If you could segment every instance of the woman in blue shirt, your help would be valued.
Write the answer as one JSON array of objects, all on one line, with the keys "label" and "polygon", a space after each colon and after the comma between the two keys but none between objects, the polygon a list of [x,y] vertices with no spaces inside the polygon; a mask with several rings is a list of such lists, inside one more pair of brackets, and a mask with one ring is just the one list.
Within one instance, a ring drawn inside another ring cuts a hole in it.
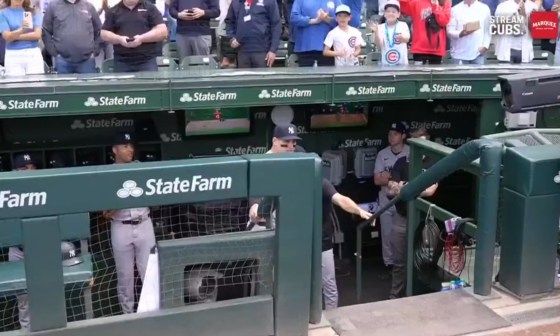
[{"label": "woman in blue shirt", "polygon": [[0,31],[6,43],[5,62],[4,60],[6,75],[11,76],[24,76],[28,74],[44,74],[44,66],[42,54],[39,46],[42,30],[41,15],[32,8],[29,0],[5,0],[6,7],[0,11]]},{"label": "woman in blue shirt", "polygon": [[313,66],[316,61],[319,66],[334,66],[334,58],[323,56],[323,45],[326,37],[330,30],[337,26],[335,15],[335,8],[341,4],[341,0],[295,0],[291,13],[290,22],[294,30],[295,43],[294,52],[298,54],[298,62],[300,67],[306,67]]}]

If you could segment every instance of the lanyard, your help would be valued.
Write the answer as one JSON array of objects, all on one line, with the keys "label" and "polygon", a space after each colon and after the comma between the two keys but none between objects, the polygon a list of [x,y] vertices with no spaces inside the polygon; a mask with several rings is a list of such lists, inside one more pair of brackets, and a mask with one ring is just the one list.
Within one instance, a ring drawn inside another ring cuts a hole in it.
[{"label": "lanyard", "polygon": [[395,23],[395,27],[393,33],[392,39],[389,39],[389,28],[387,23],[385,23],[385,32],[387,41],[389,48],[393,48],[395,44],[395,39],[397,34],[396,30],[397,26],[397,23]]},{"label": "lanyard", "polygon": [[252,0],[246,0],[245,3],[245,9],[248,14],[250,8],[252,4]]}]

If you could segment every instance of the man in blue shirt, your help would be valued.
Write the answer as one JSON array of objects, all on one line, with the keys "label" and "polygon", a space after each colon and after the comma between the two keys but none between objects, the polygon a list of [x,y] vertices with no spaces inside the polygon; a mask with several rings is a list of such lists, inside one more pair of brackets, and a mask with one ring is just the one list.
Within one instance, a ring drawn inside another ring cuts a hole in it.
[{"label": "man in blue shirt", "polygon": [[309,67],[317,63],[318,66],[334,66],[334,58],[323,56],[323,47],[324,41],[330,30],[337,26],[335,15],[335,8],[343,3],[338,0],[295,0],[291,13],[290,24],[294,26],[296,38],[294,51],[298,54],[298,62],[300,67]]},{"label": "man in blue shirt", "polygon": [[233,0],[229,8],[227,16],[225,20],[226,26],[226,33],[230,40],[231,46],[237,50],[237,56],[238,68],[249,68],[270,67],[274,64],[275,57],[280,41],[282,29],[278,5],[276,0]]},{"label": "man in blue shirt", "polygon": [[362,10],[363,2],[362,0],[343,0],[342,3],[350,8],[351,12],[351,19],[349,23],[352,27],[360,29],[361,19],[361,14]]}]

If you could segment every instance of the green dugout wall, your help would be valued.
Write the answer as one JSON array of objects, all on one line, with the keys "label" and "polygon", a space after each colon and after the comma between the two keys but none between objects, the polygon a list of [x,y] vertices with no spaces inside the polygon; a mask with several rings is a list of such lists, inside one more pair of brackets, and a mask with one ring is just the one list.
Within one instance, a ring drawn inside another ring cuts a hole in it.
[{"label": "green dugout wall", "polygon": [[[21,229],[25,251],[25,266],[31,316],[31,330],[50,335],[121,335],[125,334],[152,335],[163,332],[167,335],[182,335],[186,332],[198,335],[218,336],[223,335],[306,335],[310,314],[320,313],[320,305],[310,309],[311,302],[317,297],[317,288],[310,289],[312,273],[320,274],[320,268],[314,267],[320,257],[320,244],[313,243],[321,238],[320,225],[320,194],[317,187],[321,182],[320,160],[313,154],[275,155],[275,157],[251,156],[109,166],[101,168],[73,168],[57,170],[5,173],[0,176],[0,185],[3,209],[0,215],[1,225],[14,224]],[[245,232],[196,238],[196,243],[191,239],[167,241],[159,244],[162,286],[161,310],[153,313],[135,314],[67,324],[59,243],[64,229],[61,225],[62,215],[103,210],[198,202],[257,196],[276,196],[278,226],[275,231]],[[166,278],[166,270],[183,265],[186,257],[192,264],[212,260],[227,260],[233,256],[242,258],[270,253],[274,268],[272,289],[259,291],[253,296],[240,299],[185,307],[169,301],[167,289],[178,283],[182,288],[184,279],[176,274]],[[148,185],[151,178],[166,181],[180,180],[190,182],[190,190],[172,193],[152,192]],[[116,195],[125,181],[133,181],[146,191],[140,196],[123,198]]]}]

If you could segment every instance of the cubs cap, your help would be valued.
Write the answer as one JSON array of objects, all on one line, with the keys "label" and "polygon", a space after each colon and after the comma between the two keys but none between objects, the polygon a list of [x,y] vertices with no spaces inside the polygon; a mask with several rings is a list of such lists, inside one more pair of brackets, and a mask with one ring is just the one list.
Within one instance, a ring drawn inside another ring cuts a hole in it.
[{"label": "cubs cap", "polygon": [[24,167],[27,165],[31,164],[35,165],[36,164],[30,154],[26,153],[23,153],[18,155],[14,158],[14,162],[13,169],[19,169]]},{"label": "cubs cap", "polygon": [[83,262],[83,258],[79,255],[73,243],[69,242],[61,242],[62,264],[65,268],[66,267],[74,266]]},{"label": "cubs cap", "polygon": [[282,140],[300,140],[302,139],[297,136],[297,128],[295,125],[291,124],[286,124],[282,125],[276,126],[273,133],[273,137]]},{"label": "cubs cap", "polygon": [[335,14],[344,13],[351,15],[351,13],[350,8],[346,5],[339,5],[336,9]]},{"label": "cubs cap", "polygon": [[386,9],[389,7],[392,7],[396,8],[400,13],[400,5],[399,1],[395,0],[388,0],[383,8]]},{"label": "cubs cap", "polygon": [[396,122],[391,124],[390,131],[395,131],[402,134],[406,134],[408,130],[407,131],[407,127],[402,123],[400,122]]},{"label": "cubs cap", "polygon": [[122,133],[117,133],[115,136],[113,143],[114,146],[121,145],[126,145],[135,144],[135,138],[133,134],[124,132]]}]

